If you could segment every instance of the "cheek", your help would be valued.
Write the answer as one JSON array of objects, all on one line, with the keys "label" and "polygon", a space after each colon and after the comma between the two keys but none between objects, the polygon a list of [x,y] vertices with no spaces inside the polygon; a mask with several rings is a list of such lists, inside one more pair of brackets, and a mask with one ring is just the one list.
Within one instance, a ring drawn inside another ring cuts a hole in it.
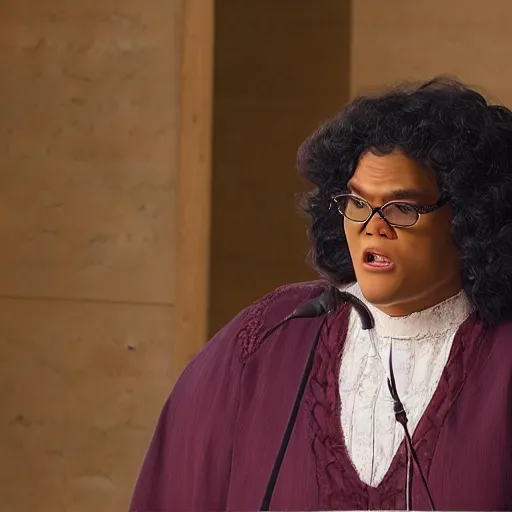
[{"label": "cheek", "polygon": [[349,224],[344,219],[344,227],[345,235],[350,253],[353,255],[355,251],[357,251],[358,246],[360,237],[359,231],[355,230],[355,226],[353,223]]},{"label": "cheek", "polygon": [[425,274],[433,274],[444,273],[445,269],[450,268],[458,263],[458,253],[453,243],[449,225],[445,226],[436,225],[425,226],[420,230],[413,232],[403,234],[401,242],[400,257],[405,266],[414,268]]}]

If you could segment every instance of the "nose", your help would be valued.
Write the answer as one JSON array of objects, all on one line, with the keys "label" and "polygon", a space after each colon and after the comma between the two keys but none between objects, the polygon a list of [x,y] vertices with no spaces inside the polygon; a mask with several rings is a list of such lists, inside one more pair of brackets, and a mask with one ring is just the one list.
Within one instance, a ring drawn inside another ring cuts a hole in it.
[{"label": "nose", "polygon": [[389,225],[387,221],[384,220],[378,212],[376,212],[365,226],[363,230],[366,235],[371,236],[378,236],[383,237],[388,239],[392,239],[396,238],[396,233],[392,226]]}]

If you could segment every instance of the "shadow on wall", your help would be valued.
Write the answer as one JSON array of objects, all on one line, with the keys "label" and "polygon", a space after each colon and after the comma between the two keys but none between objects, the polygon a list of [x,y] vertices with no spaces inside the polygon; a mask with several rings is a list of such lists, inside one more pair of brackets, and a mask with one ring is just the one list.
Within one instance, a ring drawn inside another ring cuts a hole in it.
[{"label": "shadow on wall", "polygon": [[241,309],[262,295],[283,284],[314,278],[316,274],[306,263],[308,248],[305,220],[296,213],[297,193],[306,189],[297,176],[295,165],[296,152],[302,141],[326,118],[332,115],[349,98],[350,8],[348,0],[319,0],[313,4],[308,0],[300,0],[292,4],[267,0],[250,3],[233,0],[218,0],[216,4],[215,75],[213,141],[212,226],[210,284],[209,330],[210,336],[224,325]]}]

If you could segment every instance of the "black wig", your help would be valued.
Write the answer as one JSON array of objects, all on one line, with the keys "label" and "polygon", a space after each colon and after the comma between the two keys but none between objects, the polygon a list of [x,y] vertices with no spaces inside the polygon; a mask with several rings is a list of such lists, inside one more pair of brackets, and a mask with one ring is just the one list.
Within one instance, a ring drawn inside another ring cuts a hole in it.
[{"label": "black wig", "polygon": [[404,84],[383,94],[356,98],[302,144],[298,156],[299,173],[315,187],[305,198],[303,209],[310,220],[309,234],[311,239],[313,264],[321,273],[338,283],[356,280],[342,223],[336,208],[331,208],[331,197],[336,192],[345,190],[362,154],[369,149],[386,155],[396,149],[436,172],[441,194],[450,196],[453,213],[452,228],[453,238],[461,253],[463,288],[481,317],[492,323],[511,316],[512,310],[512,112],[504,106],[490,105],[482,95],[454,80],[438,78],[419,84]]}]

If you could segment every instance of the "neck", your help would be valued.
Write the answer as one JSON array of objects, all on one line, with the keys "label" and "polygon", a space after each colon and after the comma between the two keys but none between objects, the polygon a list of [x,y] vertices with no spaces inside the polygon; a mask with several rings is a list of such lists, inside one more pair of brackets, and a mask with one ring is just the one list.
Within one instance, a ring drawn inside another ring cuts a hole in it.
[{"label": "neck", "polygon": [[426,293],[410,298],[405,301],[399,301],[395,303],[387,304],[372,304],[379,310],[389,316],[394,317],[401,317],[406,316],[429,309],[455,296],[461,292],[463,286],[459,278],[446,283],[441,283],[435,288],[430,290]]},{"label": "neck", "polygon": [[384,305],[374,304],[374,306],[382,312],[391,317],[404,317],[409,315],[427,310],[455,296],[461,292],[461,288],[458,288],[451,290],[445,294],[432,298],[433,297],[422,298],[404,303],[399,303],[388,305]]}]

